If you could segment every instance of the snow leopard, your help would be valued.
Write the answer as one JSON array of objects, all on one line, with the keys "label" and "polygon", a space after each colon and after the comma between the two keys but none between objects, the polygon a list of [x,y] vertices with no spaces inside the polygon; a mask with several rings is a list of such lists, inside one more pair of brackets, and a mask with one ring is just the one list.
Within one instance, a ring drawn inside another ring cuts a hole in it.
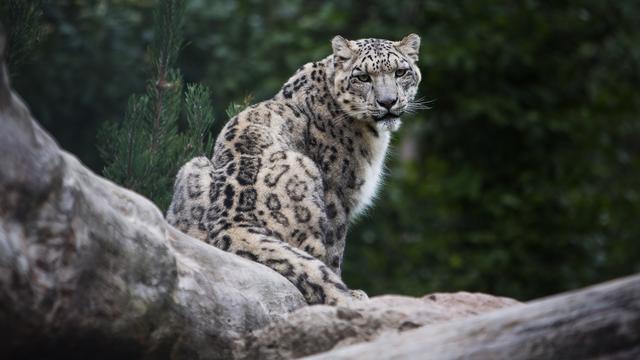
[{"label": "snow leopard", "polygon": [[402,115],[412,110],[421,76],[418,64],[420,36],[411,34],[398,41],[370,38],[351,41],[337,35],[331,40],[333,53],[321,60],[305,64],[292,75],[273,98],[248,107],[228,121],[217,138],[212,158],[197,157],[185,164],[177,174],[172,202],[167,213],[168,222],[184,232],[226,251],[262,264],[276,271],[295,285],[309,304],[348,305],[368,297],[363,291],[349,289],[340,278],[347,231],[353,219],[371,205],[383,176],[385,159],[392,134],[400,128]]}]

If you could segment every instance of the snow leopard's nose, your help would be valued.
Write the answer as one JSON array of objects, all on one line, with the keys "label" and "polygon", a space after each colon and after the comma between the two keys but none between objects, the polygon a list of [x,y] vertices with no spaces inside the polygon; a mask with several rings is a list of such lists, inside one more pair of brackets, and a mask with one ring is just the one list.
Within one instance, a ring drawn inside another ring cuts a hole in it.
[{"label": "snow leopard's nose", "polygon": [[389,97],[388,98],[384,98],[376,101],[381,106],[387,109],[387,110],[391,110],[391,109],[397,102],[397,97],[393,98]]}]

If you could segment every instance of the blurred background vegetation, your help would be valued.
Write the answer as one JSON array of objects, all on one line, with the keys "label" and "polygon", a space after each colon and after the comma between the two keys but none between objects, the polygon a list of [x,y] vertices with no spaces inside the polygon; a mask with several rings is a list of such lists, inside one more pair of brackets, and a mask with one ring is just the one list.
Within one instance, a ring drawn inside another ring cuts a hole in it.
[{"label": "blurred background vegetation", "polygon": [[[300,65],[330,54],[330,38],[337,33],[351,38],[372,37],[399,39],[411,31],[422,35],[421,67],[424,76],[420,95],[432,101],[432,109],[406,119],[389,158],[388,175],[374,208],[360,218],[348,236],[344,275],[348,285],[366,290],[369,294],[394,293],[417,295],[435,291],[480,291],[527,300],[640,271],[640,2],[634,0],[518,1],[477,0],[472,1],[344,0],[323,1],[187,0],[184,27],[185,44],[177,64],[186,82],[200,82],[211,88],[215,118],[214,134],[225,123],[227,105],[251,95],[257,101],[269,98]],[[42,0],[43,29],[35,52],[12,70],[14,85],[30,106],[35,116],[63,146],[100,174],[104,168],[96,144],[97,130],[106,124],[123,121],[129,94],[144,92],[149,69],[146,49],[152,41],[154,0]]]}]

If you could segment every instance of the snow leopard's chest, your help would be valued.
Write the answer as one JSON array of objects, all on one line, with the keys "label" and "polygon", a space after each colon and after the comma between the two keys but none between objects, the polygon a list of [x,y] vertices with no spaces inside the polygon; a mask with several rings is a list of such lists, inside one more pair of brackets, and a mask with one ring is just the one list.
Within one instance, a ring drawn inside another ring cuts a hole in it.
[{"label": "snow leopard's chest", "polygon": [[375,128],[370,124],[353,121],[337,125],[313,120],[310,124],[310,136],[306,144],[306,152],[315,162],[323,177],[325,197],[337,195],[351,220],[368,208],[374,201],[384,174],[384,163],[391,136],[391,132]]},{"label": "snow leopard's chest", "polygon": [[351,194],[354,201],[354,207],[351,216],[353,218],[365,211],[374,201],[383,178],[384,174],[384,163],[389,144],[390,136],[388,132],[379,133],[379,137],[370,140],[367,148],[370,153],[366,156],[357,157],[356,166],[357,166],[356,173],[360,183],[356,190]]}]

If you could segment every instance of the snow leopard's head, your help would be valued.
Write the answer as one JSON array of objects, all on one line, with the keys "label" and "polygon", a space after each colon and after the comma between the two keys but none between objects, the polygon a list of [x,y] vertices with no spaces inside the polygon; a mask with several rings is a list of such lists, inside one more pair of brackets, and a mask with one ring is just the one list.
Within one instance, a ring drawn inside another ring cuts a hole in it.
[{"label": "snow leopard's head", "polygon": [[401,125],[400,118],[405,112],[415,110],[416,105],[414,101],[418,86],[421,80],[421,74],[417,65],[420,43],[420,36],[411,33],[400,41],[395,42],[387,40],[371,38],[351,41],[339,36],[334,37],[332,41],[334,72],[332,93],[336,101],[345,113],[356,119],[373,123],[379,128],[395,131]]}]

